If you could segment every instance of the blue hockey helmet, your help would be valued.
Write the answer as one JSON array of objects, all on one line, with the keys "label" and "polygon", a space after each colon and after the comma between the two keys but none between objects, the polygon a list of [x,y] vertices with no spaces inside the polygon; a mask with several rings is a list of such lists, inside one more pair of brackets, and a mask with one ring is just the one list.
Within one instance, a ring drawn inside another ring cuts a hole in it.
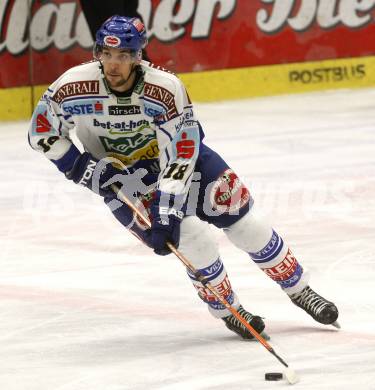
[{"label": "blue hockey helmet", "polygon": [[139,18],[114,15],[105,21],[96,34],[96,41],[94,47],[94,57],[97,58],[97,54],[105,47],[120,49],[126,49],[135,53],[140,53],[143,48],[147,45],[148,41],[144,24]]}]

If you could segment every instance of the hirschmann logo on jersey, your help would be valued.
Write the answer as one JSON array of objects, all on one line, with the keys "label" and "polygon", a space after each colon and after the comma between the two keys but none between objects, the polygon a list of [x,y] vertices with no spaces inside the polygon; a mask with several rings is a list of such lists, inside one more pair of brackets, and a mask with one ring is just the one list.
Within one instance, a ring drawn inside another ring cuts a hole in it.
[{"label": "hirschmann logo on jersey", "polygon": [[89,80],[87,81],[83,81],[73,82],[65,84],[52,96],[52,100],[59,104],[65,99],[72,96],[85,95],[99,94],[99,80]]},{"label": "hirschmann logo on jersey", "polygon": [[168,90],[156,85],[148,83],[145,83],[144,88],[144,95],[146,100],[150,100],[158,105],[163,106],[166,112],[166,116],[167,120],[171,119],[178,115],[178,112],[175,103],[175,96]]},{"label": "hirschmann logo on jersey", "polygon": [[140,107],[135,105],[129,105],[127,106],[109,106],[108,109],[109,115],[133,115],[140,114],[141,112]]}]

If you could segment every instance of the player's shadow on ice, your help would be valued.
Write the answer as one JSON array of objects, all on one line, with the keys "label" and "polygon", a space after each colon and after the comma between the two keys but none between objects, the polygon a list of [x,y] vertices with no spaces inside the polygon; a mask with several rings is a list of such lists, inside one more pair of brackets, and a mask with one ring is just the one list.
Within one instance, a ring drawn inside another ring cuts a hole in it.
[{"label": "player's shadow on ice", "polygon": [[326,325],[315,323],[317,324],[300,324],[296,325],[291,323],[285,323],[278,323],[270,324],[266,329],[267,333],[271,336],[284,335],[293,335],[291,336],[303,335],[305,336],[309,334],[312,335],[316,334],[329,333],[335,333],[340,330],[331,325]]}]

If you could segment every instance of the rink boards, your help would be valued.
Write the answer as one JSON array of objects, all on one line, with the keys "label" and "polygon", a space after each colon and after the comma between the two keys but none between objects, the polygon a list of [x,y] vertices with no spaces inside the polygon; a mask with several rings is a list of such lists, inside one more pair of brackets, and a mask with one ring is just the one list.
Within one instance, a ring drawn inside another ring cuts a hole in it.
[{"label": "rink boards", "polygon": [[[357,88],[375,86],[375,56],[297,63],[228,69],[201,72],[183,73],[179,75],[185,84],[193,101],[205,102],[219,100],[243,98],[305,92],[341,88]],[[0,119],[5,120],[27,119],[31,114],[32,108],[48,85],[41,85],[34,87],[23,87],[0,89]]]}]

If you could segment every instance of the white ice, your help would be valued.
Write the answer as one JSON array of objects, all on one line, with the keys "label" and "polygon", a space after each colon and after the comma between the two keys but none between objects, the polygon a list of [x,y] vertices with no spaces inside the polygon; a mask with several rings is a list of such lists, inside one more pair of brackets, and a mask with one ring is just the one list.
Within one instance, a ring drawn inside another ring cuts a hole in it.
[{"label": "white ice", "polygon": [[[0,289],[0,389],[5,390],[251,390],[274,389],[289,386],[284,382],[265,382],[264,373],[282,371],[283,366],[257,342],[244,342],[227,330],[222,322],[213,318],[197,296],[180,262],[172,256],[162,258],[156,256],[125,231],[96,196],[66,180],[44,157],[29,148],[26,136],[27,122],[0,124],[0,208],[1,218]],[[255,266],[247,255],[234,248],[220,231],[213,231],[220,243],[222,256],[233,286],[247,310],[264,316],[274,349],[300,375],[301,381],[293,388],[307,390],[375,390],[375,384],[375,116],[375,89],[348,90],[197,105],[197,111],[206,132],[206,143],[221,153],[251,189],[257,208],[290,245],[296,257],[311,273],[311,286],[339,306],[342,330],[320,325],[291,303],[284,293]]]}]

